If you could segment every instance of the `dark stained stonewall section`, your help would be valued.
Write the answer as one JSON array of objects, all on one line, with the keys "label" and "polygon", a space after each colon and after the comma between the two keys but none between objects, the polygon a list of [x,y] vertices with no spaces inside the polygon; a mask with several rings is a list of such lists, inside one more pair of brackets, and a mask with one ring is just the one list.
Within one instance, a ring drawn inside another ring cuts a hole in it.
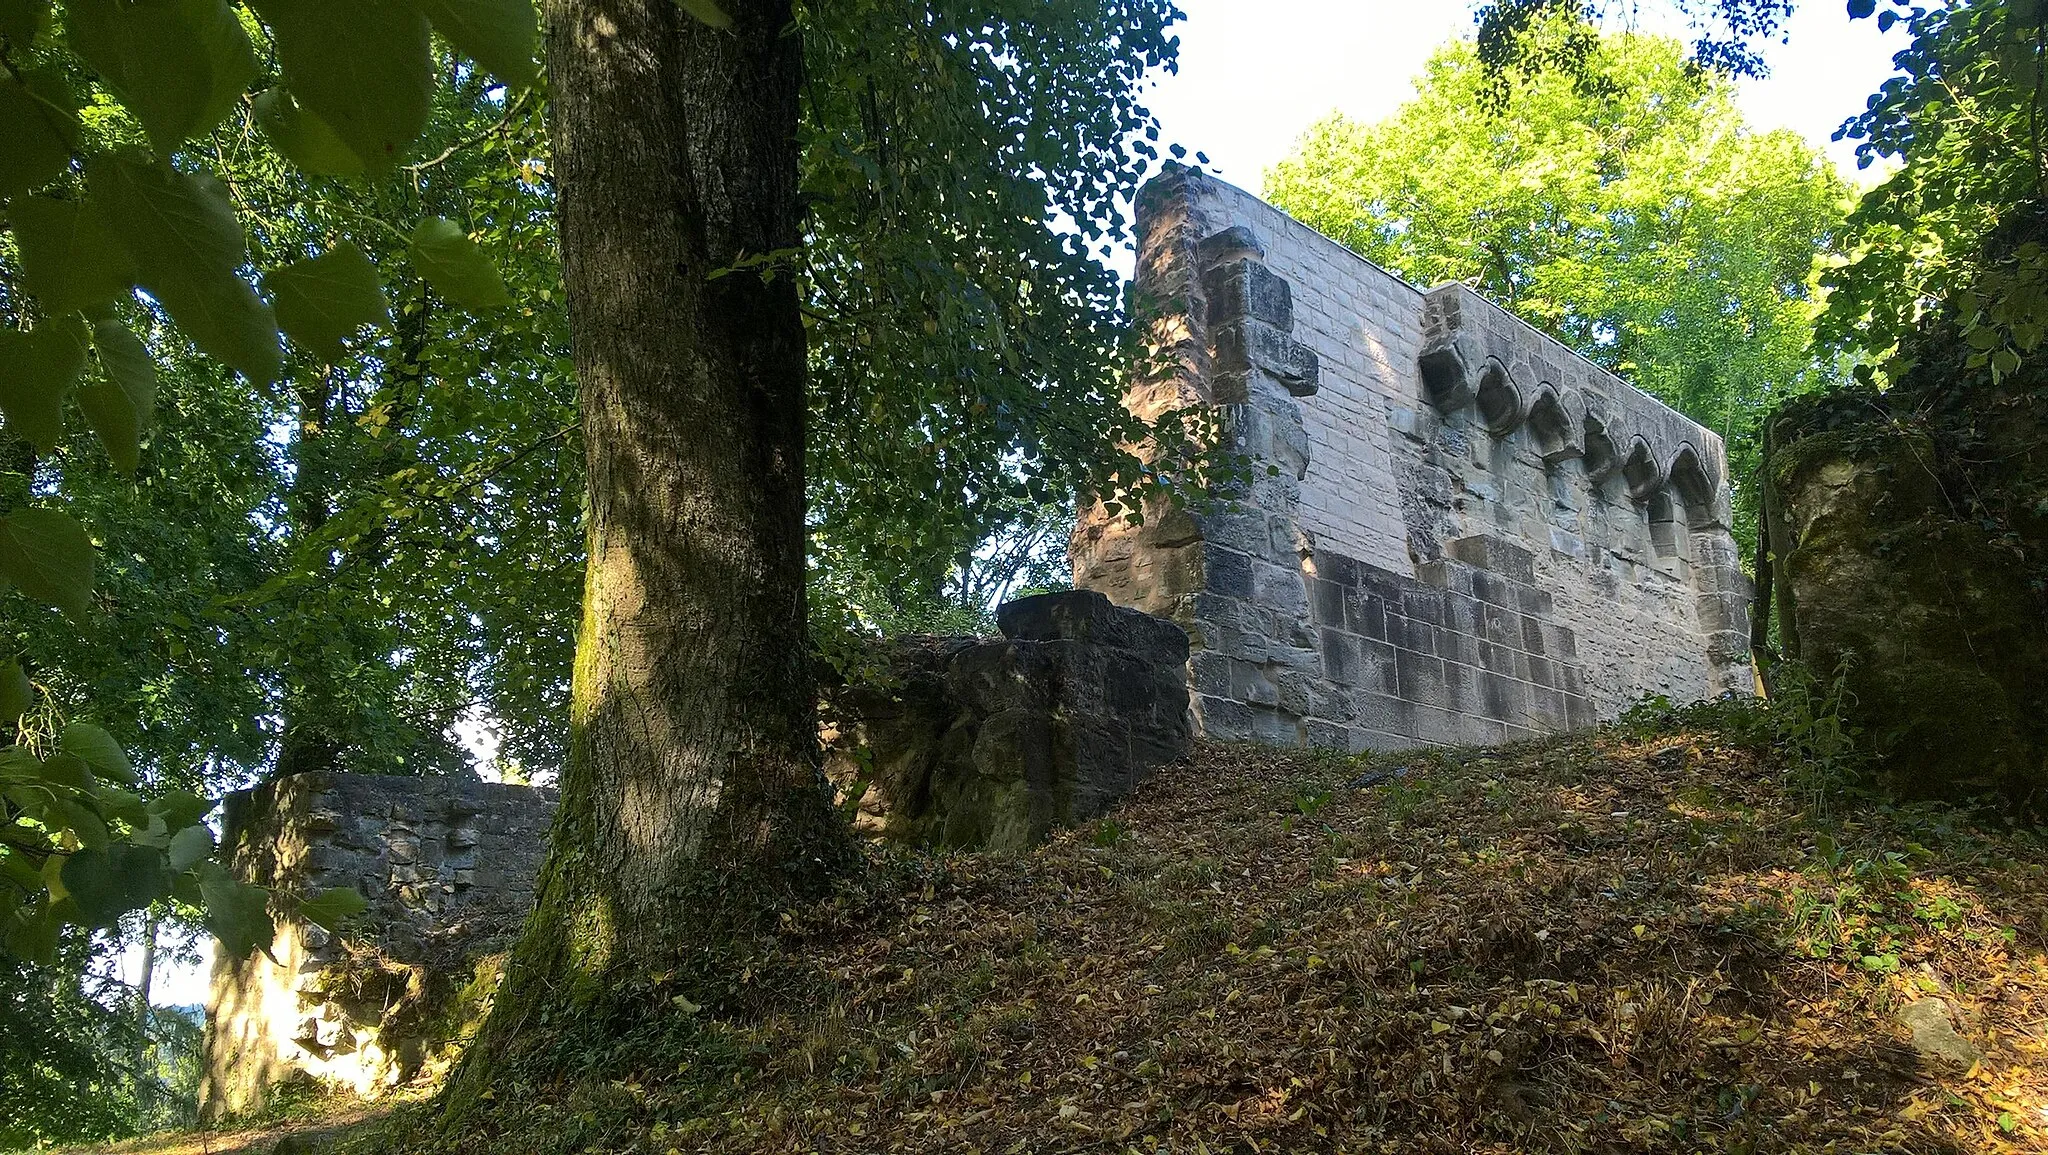
[{"label": "dark stained stonewall section", "polygon": [[1188,636],[1174,623],[1113,604],[1093,591],[1066,591],[1006,603],[997,614],[1005,639],[923,638],[893,642],[888,659],[894,685],[844,689],[831,702],[840,718],[832,737],[827,772],[842,789],[861,791],[859,824],[869,832],[921,844],[1015,850],[1030,847],[1052,830],[1097,817],[1127,795],[1154,769],[1186,757],[1191,736],[1186,679]]}]

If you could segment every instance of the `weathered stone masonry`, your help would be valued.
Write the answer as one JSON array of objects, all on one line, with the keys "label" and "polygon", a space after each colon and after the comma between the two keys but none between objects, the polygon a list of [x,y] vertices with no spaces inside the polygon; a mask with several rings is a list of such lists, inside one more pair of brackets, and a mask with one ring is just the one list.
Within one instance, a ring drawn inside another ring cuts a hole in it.
[{"label": "weathered stone masonry", "polygon": [[1245,192],[1196,171],[1173,168],[1140,194],[1137,291],[1165,365],[1132,381],[1126,403],[1144,416],[1191,404],[1217,406],[1235,446],[1272,467],[1207,514],[1158,510],[1137,528],[1097,511],[1085,516],[1072,546],[1076,584],[1180,622],[1191,634],[1190,682],[1200,728],[1209,736],[1356,749],[1502,741],[1591,724],[1650,691],[1683,701],[1750,687],[1745,619],[1749,589],[1730,534],[1724,445],[1718,436],[1580,357],[1459,284],[1422,292]]},{"label": "weathered stone masonry", "polygon": [[269,952],[238,961],[218,953],[212,978],[200,1093],[202,1115],[211,1119],[261,1108],[273,1084],[306,1076],[369,1095],[427,1074],[450,1059],[476,1011],[463,987],[480,961],[509,946],[530,908],[555,804],[555,791],[461,779],[306,772],[228,796],[224,817],[224,843],[232,869],[245,880],[298,893],[353,886],[370,901],[356,932],[338,938],[277,908],[278,932]]},{"label": "weathered stone masonry", "polygon": [[[554,792],[454,778],[391,777],[313,772],[287,776],[228,798],[224,834],[233,870],[246,881],[294,893],[353,886],[370,900],[366,919],[335,937],[275,906],[279,928],[268,957],[217,958],[210,1000],[200,1103],[208,1118],[258,1109],[275,1083],[304,1077],[343,1084],[366,1096],[435,1073],[455,1055],[479,1020],[502,958],[530,909],[555,803]],[[1096,592],[1067,591],[1018,599],[998,611],[1004,638],[892,638],[894,684],[838,688],[831,696],[836,728],[828,765],[841,787],[860,790],[859,826],[873,833],[910,842],[1016,851],[1107,810],[1156,770],[1187,755],[1190,739],[1186,636],[1178,625],[1112,605]]]}]

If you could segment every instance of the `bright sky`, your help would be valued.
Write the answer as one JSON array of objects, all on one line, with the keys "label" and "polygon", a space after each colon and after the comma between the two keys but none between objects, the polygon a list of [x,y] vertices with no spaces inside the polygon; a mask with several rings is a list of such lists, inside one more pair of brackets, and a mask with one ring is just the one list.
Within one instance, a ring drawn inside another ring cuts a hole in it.
[{"label": "bright sky", "polygon": [[[1179,0],[1187,18],[1181,26],[1180,72],[1160,80],[1148,101],[1163,123],[1163,138],[1206,153],[1221,178],[1258,192],[1266,169],[1282,158],[1309,124],[1335,109],[1366,123],[1386,117],[1413,93],[1412,82],[1435,47],[1473,30],[1468,0]],[[1866,97],[1891,73],[1890,55],[1906,45],[1903,27],[1880,37],[1872,20],[1850,21],[1840,0],[1800,0],[1787,43],[1770,46],[1771,78],[1742,84],[1744,113],[1760,128],[1790,127],[1826,149],[1847,177],[1855,173],[1852,148],[1827,141],[1843,120],[1863,109]],[[1656,31],[1653,13],[1644,12],[1645,27]]]},{"label": "bright sky", "polygon": [[[1412,82],[1433,50],[1451,37],[1470,34],[1472,21],[1467,0],[1179,0],[1187,18],[1181,26],[1180,72],[1160,80],[1148,101],[1163,122],[1163,140],[1206,152],[1217,175],[1257,193],[1265,170],[1283,157],[1310,123],[1336,109],[1367,123],[1385,117],[1412,94]],[[1793,128],[1827,151],[1847,177],[1856,180],[1852,149],[1827,139],[1890,74],[1890,56],[1906,44],[1903,28],[1881,37],[1870,20],[1849,21],[1840,0],[1802,0],[1785,44],[1771,47],[1772,78],[1742,84],[1742,107],[1755,126]],[[204,1002],[209,965],[163,961],[158,965],[152,1000],[165,1006]],[[122,971],[131,981],[139,967],[139,950],[131,952]],[[1130,256],[1121,253],[1120,267],[1128,271]]]}]

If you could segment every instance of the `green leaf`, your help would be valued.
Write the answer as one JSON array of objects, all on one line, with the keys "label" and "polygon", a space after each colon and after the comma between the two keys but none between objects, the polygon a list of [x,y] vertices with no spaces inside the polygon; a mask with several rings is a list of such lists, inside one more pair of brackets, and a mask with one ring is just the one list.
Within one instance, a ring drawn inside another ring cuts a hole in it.
[{"label": "green leaf", "polygon": [[286,84],[299,104],[326,125],[373,173],[389,170],[425,127],[435,83],[429,22],[419,8],[404,0],[353,0],[345,5],[327,0],[256,0],[255,6],[272,28]]},{"label": "green leaf", "polygon": [[171,790],[147,803],[147,813],[161,818],[169,830],[179,830],[196,824],[215,807],[215,803],[184,790]]},{"label": "green leaf", "polygon": [[37,776],[41,783],[64,792],[87,794],[97,793],[98,785],[89,765],[81,758],[73,754],[56,753],[38,761]]},{"label": "green leaf", "polygon": [[10,659],[0,665],[0,739],[10,740],[21,716],[36,704],[36,692],[18,659]]},{"label": "green leaf", "polygon": [[136,828],[143,828],[150,825],[151,819],[144,802],[139,796],[125,789],[102,783],[98,790],[99,811],[108,818],[121,820]]},{"label": "green leaf", "polygon": [[536,58],[538,15],[532,0],[418,0],[436,30],[457,50],[468,56],[511,89],[525,88],[538,78]]},{"label": "green leaf", "polygon": [[47,23],[49,8],[48,0],[0,0],[0,36],[6,37],[15,48],[25,47]]},{"label": "green leaf", "polygon": [[464,234],[460,227],[445,218],[434,217],[420,221],[410,237],[408,254],[426,280],[445,297],[468,308],[478,310],[511,304],[500,273],[488,255]]},{"label": "green leaf", "polygon": [[133,260],[105,226],[99,215],[77,202],[40,197],[17,198],[8,211],[20,250],[22,283],[52,314],[101,307],[127,294],[133,285]]},{"label": "green leaf", "polygon": [[62,433],[62,401],[84,368],[84,350],[74,318],[47,323],[28,333],[0,329],[0,416],[5,416],[6,428],[44,454],[53,450]]},{"label": "green leaf", "polygon": [[[73,796],[58,796],[50,806],[58,824],[72,833],[80,844],[90,850],[102,850],[115,843],[101,815],[87,803]],[[50,816],[45,815],[44,822],[50,821]]]},{"label": "green leaf", "polygon": [[298,912],[301,917],[331,932],[338,932],[346,922],[363,914],[368,908],[367,900],[354,888],[345,887],[325,890],[298,903]]},{"label": "green leaf", "polygon": [[268,891],[238,881],[215,861],[203,860],[193,867],[198,877],[206,927],[219,939],[229,958],[242,959],[260,949],[267,953],[275,937],[275,925],[268,911]]},{"label": "green leaf", "polygon": [[361,158],[319,118],[301,108],[285,88],[274,87],[258,95],[253,102],[257,121],[274,148],[307,174],[346,177],[360,174],[365,170]]},{"label": "green leaf", "polygon": [[66,82],[52,70],[28,70],[20,80],[0,71],[0,125],[7,125],[6,147],[0,147],[0,198],[9,197],[47,183],[66,170],[79,133],[78,102]]},{"label": "green leaf", "polygon": [[71,854],[62,867],[61,878],[85,926],[108,927],[129,911],[140,909],[170,893],[171,881],[162,852],[115,841],[102,849],[84,849]]},{"label": "green leaf", "polygon": [[183,331],[202,350],[244,374],[254,384],[268,384],[282,377],[283,359],[274,312],[245,281],[233,276],[223,279],[167,282],[152,292]]},{"label": "green leaf", "polygon": [[172,871],[180,873],[209,858],[214,851],[215,845],[212,833],[205,825],[193,825],[180,830],[172,837],[167,850],[167,864]]},{"label": "green leaf", "polygon": [[714,0],[678,0],[684,11],[703,23],[715,29],[728,30],[732,27],[732,20]]},{"label": "green leaf", "polygon": [[274,313],[235,272],[247,257],[243,229],[217,180],[118,157],[95,162],[88,174],[91,202],[136,260],[138,283],[154,297],[198,346],[260,384],[275,381],[281,373],[282,361]]},{"label": "green leaf", "polygon": [[59,607],[76,620],[84,618],[89,610],[94,561],[93,547],[82,525],[63,511],[39,507],[19,509],[0,520],[0,576],[12,582],[25,596]]},{"label": "green leaf", "polygon": [[222,0],[67,0],[65,29],[73,50],[93,68],[143,126],[160,154],[167,157],[185,140],[208,131],[225,117],[260,68],[240,21]]},{"label": "green leaf", "polygon": [[285,332],[304,347],[333,363],[345,356],[344,339],[366,325],[384,327],[390,325],[389,303],[381,287],[376,268],[353,243],[344,242],[321,256],[302,260],[264,274],[263,285],[273,295],[277,317]]},{"label": "green leaf", "polygon": [[153,421],[157,366],[142,341],[110,314],[92,321],[93,339],[103,374],[79,390],[78,401],[82,411],[119,471],[132,475],[138,466],[141,434]]},{"label": "green leaf", "polygon": [[45,965],[54,961],[61,923],[53,903],[34,907],[28,906],[17,907],[0,926],[0,946],[17,957]]},{"label": "green leaf", "polygon": [[99,726],[83,722],[72,722],[65,725],[58,744],[62,750],[79,758],[101,778],[134,784],[135,776],[128,757],[114,738]]},{"label": "green leaf", "polygon": [[89,202],[135,259],[139,283],[153,292],[162,282],[191,276],[194,270],[231,275],[247,258],[246,238],[242,225],[219,182],[208,177],[178,171],[129,156],[97,157],[88,170]]}]

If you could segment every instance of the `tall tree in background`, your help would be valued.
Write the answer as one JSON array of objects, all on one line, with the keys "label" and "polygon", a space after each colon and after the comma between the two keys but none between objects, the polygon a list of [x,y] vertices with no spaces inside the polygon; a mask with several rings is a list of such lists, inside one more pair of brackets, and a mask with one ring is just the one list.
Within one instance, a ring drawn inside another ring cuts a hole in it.
[{"label": "tall tree in background", "polygon": [[[1315,125],[1267,180],[1266,194],[1290,213],[1421,286],[1463,280],[1591,359],[1721,432],[1729,440],[1738,487],[1754,463],[1757,422],[1779,398],[1826,385],[1836,375],[1831,361],[1811,355],[1816,257],[1832,251],[1849,193],[1825,159],[1790,131],[1753,132],[1743,122],[1728,78],[1690,66],[1675,40],[1624,34],[1595,40],[1580,72],[1550,70],[1508,77],[1507,106],[1499,105],[1476,44],[1459,41],[1437,52],[1418,84],[1417,96],[1384,122],[1366,126],[1336,115]],[[1584,27],[1562,18],[1533,34],[1569,43]]]}]

